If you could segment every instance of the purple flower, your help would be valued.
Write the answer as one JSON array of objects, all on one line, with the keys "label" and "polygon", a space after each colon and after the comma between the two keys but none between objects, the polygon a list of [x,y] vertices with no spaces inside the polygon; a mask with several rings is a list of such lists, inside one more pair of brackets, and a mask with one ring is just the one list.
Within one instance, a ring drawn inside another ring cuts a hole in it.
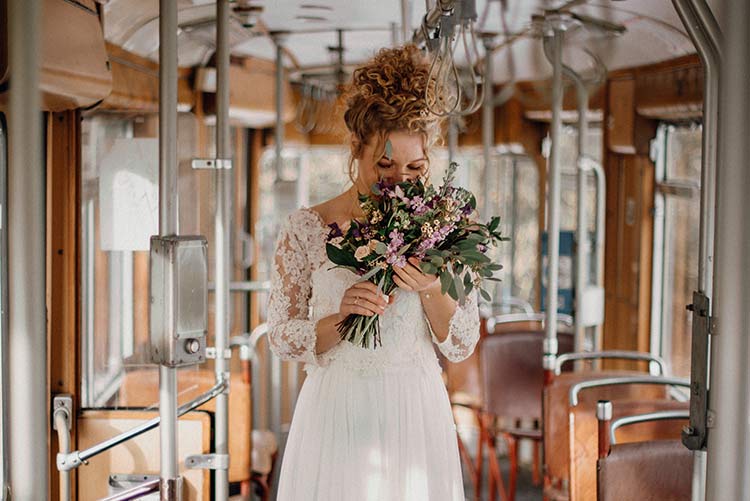
[{"label": "purple flower", "polygon": [[410,200],[409,206],[413,211],[413,213],[417,215],[421,215],[427,212],[428,208],[421,196],[417,195]]},{"label": "purple flower", "polygon": [[329,224],[328,227],[331,228],[327,238],[330,240],[334,238],[343,236],[343,233],[338,224],[334,222],[334,223]]}]

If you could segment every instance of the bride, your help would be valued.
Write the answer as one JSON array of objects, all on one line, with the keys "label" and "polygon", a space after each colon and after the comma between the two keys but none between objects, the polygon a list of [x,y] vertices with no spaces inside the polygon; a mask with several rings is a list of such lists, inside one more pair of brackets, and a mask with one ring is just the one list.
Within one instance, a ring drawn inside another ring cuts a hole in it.
[{"label": "bride", "polygon": [[[402,268],[395,268],[398,289],[390,298],[379,294],[375,285],[344,269],[335,269],[326,256],[325,243],[330,223],[341,225],[362,216],[357,203],[358,193],[368,193],[371,185],[383,177],[398,182],[428,175],[429,151],[439,133],[439,120],[426,108],[425,93],[434,91],[427,86],[429,68],[414,45],[381,50],[372,60],[355,70],[346,101],[345,123],[351,134],[350,176],[354,184],[348,191],[316,207],[299,209],[289,216],[278,238],[268,311],[269,337],[273,353],[285,360],[304,362],[307,375],[299,396],[283,458],[278,495],[278,500],[357,501],[464,501],[463,486],[455,426],[433,343],[453,363],[470,356],[480,335],[476,293],[472,293],[462,307],[441,292],[438,277],[422,273],[414,259]],[[381,348],[362,348],[341,339],[335,325],[351,313],[366,315],[380,314]]]}]

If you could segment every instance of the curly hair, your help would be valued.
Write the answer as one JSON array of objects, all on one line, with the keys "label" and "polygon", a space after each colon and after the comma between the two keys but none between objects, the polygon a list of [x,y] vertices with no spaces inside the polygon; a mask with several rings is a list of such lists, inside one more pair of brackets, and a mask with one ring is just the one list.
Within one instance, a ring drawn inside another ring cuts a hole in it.
[{"label": "curly hair", "polygon": [[434,86],[428,82],[429,65],[419,49],[414,45],[409,44],[404,46],[379,50],[375,57],[355,70],[345,95],[345,107],[344,119],[347,129],[352,133],[351,144],[351,156],[349,164],[349,175],[353,178],[354,158],[360,158],[365,145],[372,139],[376,140],[376,151],[380,151],[386,134],[396,131],[406,131],[422,135],[426,154],[439,138],[441,119],[428,110],[426,97],[435,91]]}]

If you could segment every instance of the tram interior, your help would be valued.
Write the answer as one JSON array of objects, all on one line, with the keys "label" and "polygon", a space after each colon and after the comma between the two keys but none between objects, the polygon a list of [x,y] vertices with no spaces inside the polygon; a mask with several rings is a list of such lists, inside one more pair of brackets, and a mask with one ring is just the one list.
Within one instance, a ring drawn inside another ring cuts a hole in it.
[{"label": "tram interior", "polygon": [[[361,1],[239,0],[226,2],[225,40],[220,43],[216,0],[175,0],[176,156],[174,194],[179,235],[204,235],[207,305],[201,362],[175,369],[177,404],[186,405],[217,389],[217,360],[223,359],[230,375],[227,410],[211,398],[185,413],[174,426],[183,499],[274,499],[286,437],[304,372],[300,364],[280,361],[269,352],[265,310],[275,243],[282,221],[296,208],[316,205],[350,187],[341,95],[353,69],[381,48],[415,41],[429,58],[452,58],[459,78],[435,83],[459,86],[468,98],[445,112],[444,135],[431,160],[431,178],[439,181],[451,161],[459,163],[458,183],[476,194],[480,215],[499,214],[508,240],[491,256],[505,267],[489,301],[481,303],[482,337],[472,357],[458,364],[440,361],[456,424],[467,499],[547,500],[706,499],[695,493],[705,489],[705,441],[688,450],[685,429],[695,430],[696,333],[696,291],[706,291],[707,255],[706,191],[711,125],[705,57],[684,20],[697,12],[724,32],[727,2],[674,0],[415,0]],[[59,462],[160,416],[160,365],[154,362],[150,249],[160,224],[161,79],[162,2],[155,0],[43,0],[38,3],[38,80],[42,156],[47,360],[45,402],[47,431],[45,499],[109,499],[140,485],[158,500],[161,431],[158,426],[67,468]],[[12,26],[22,2],[0,1],[0,30],[6,41],[0,59],[0,117],[2,236],[3,312],[14,289],[10,280],[8,214],[13,212],[13,129],[20,121],[11,113],[16,79]],[[205,458],[222,459],[216,450],[217,422],[227,419],[229,466],[199,466]],[[3,438],[3,484],[12,486],[14,463]],[[445,43],[438,26],[452,18],[458,34]],[[3,353],[15,333],[3,313]],[[231,159],[231,170],[201,161]],[[222,339],[217,339],[217,315],[226,317]],[[15,417],[3,408],[4,435]],[[551,292],[549,267],[560,270]],[[216,226],[221,210],[227,227]]]}]

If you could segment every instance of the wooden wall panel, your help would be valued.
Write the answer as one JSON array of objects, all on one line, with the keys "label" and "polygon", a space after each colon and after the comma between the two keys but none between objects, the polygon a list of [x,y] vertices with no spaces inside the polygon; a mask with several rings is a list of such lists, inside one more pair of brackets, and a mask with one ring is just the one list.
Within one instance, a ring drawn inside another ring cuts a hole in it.
[{"label": "wooden wall panel", "polygon": [[[652,251],[654,170],[650,158],[640,155],[610,155],[607,165],[607,209],[606,230],[608,236],[605,257],[605,308],[604,349],[616,349],[648,351],[650,335],[650,310]],[[607,366],[611,368],[630,368],[630,364],[611,361]]]},{"label": "wooden wall panel", "polygon": [[[91,459],[88,464],[79,468],[80,481],[77,490],[72,490],[75,499],[82,501],[93,501],[108,496],[108,479],[110,474],[138,474],[159,475],[159,428],[157,427],[125,443],[115,447]],[[132,410],[88,410],[79,417],[80,437],[80,448],[87,448],[141,424],[145,421],[158,416],[158,411]],[[180,418],[178,426],[178,457],[183,458],[189,455],[210,453],[211,421],[209,414],[202,411],[193,411]],[[211,500],[209,476],[209,470],[186,470],[181,460],[179,467],[183,482],[182,498],[186,501]]]},{"label": "wooden wall panel", "polygon": [[[48,402],[57,394],[69,394],[73,396],[74,410],[80,407],[80,351],[79,244],[80,219],[78,209],[79,205],[80,137],[79,114],[74,111],[49,114],[47,120],[47,173],[46,274],[47,278],[46,297],[48,315],[47,330],[48,366]],[[55,459],[58,451],[58,436],[50,428],[48,465],[50,470],[49,499],[57,499],[59,486]],[[75,449],[77,428],[74,420],[71,432],[71,444]],[[75,488],[76,471],[72,475],[72,488]]]}]

